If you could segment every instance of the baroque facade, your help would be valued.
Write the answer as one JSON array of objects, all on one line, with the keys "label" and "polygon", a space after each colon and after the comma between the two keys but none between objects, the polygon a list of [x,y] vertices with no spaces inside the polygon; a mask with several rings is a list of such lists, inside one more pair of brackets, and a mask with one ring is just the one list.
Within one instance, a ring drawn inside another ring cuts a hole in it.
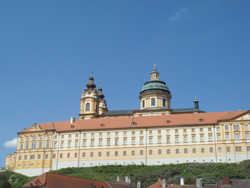
[{"label": "baroque facade", "polygon": [[86,167],[100,165],[122,164],[120,165],[134,164],[157,165],[171,163],[202,162],[238,162],[250,158],[250,142],[249,138],[250,122],[250,111],[238,111],[216,112],[207,113],[199,109],[198,99],[194,99],[194,108],[173,109],[170,107],[171,93],[165,82],[160,80],[158,72],[154,66],[150,80],[145,83],[139,95],[140,103],[140,109],[132,110],[108,111],[107,104],[101,86],[97,91],[92,74],[80,99],[81,103],[80,106],[79,121],[73,117],[68,121],[44,123],[36,123],[28,128],[18,133],[18,144],[16,152],[6,157],[6,168],[12,168],[17,172],[28,175],[39,175],[50,170],[55,170],[68,167]]}]

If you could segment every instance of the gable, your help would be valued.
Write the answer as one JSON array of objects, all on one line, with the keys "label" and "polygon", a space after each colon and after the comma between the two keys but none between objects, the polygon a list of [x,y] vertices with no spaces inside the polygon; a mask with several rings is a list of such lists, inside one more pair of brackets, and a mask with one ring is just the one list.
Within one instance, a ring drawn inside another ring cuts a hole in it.
[{"label": "gable", "polygon": [[250,113],[248,113],[244,115],[239,117],[236,119],[235,118],[236,121],[241,120],[250,120]]}]

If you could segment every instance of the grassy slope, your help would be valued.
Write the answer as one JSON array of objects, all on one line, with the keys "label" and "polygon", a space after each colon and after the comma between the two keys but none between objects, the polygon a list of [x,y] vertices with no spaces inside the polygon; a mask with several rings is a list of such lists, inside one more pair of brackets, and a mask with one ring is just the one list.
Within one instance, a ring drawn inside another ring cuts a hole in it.
[{"label": "grassy slope", "polygon": [[[250,159],[239,164],[231,163],[189,163],[179,164],[159,165],[155,166],[135,165],[125,165],[127,166],[118,165],[100,166],[80,168],[68,168],[62,169],[55,171],[50,172],[60,174],[102,181],[116,182],[117,175],[124,179],[125,176],[130,176],[134,185],[140,180],[142,182],[142,186],[148,186],[156,182],[157,182],[158,177],[165,178],[168,183],[175,183],[179,184],[179,178],[184,176],[186,184],[191,184],[195,183],[195,178],[203,178],[203,182],[206,184],[214,184],[219,179],[225,176],[228,176],[232,179],[241,179],[250,178]],[[20,187],[24,184],[36,177],[29,177],[19,174],[8,171],[0,173],[0,185],[4,180],[8,180],[11,175],[14,174],[16,175],[12,176],[13,182],[18,178],[20,180],[16,183],[11,183],[13,187]]]}]

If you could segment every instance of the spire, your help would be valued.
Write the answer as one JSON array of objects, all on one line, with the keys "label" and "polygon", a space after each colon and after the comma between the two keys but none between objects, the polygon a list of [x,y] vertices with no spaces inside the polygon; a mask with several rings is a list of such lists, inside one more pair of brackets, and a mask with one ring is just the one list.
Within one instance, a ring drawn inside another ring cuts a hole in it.
[{"label": "spire", "polygon": [[102,93],[101,82],[98,90],[98,94],[99,98],[103,99],[104,98],[104,94]]},{"label": "spire", "polygon": [[94,83],[93,72],[91,72],[91,77],[90,75],[89,81],[86,86],[88,89],[95,89],[96,87],[96,85]]},{"label": "spire", "polygon": [[194,108],[199,108],[199,100],[198,102],[196,95],[195,97],[194,104]]}]

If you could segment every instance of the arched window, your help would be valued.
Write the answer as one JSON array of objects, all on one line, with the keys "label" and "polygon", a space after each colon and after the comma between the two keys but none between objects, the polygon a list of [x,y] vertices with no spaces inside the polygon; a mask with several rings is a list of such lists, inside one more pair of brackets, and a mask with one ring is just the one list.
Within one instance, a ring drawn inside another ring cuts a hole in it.
[{"label": "arched window", "polygon": [[155,98],[151,98],[151,106],[155,106]]},{"label": "arched window", "polygon": [[226,125],[225,128],[225,130],[229,130],[228,127],[228,125]]},{"label": "arched window", "polygon": [[86,105],[86,111],[90,111],[90,104],[88,102]]},{"label": "arched window", "polygon": [[144,109],[145,105],[145,100],[143,100],[142,102],[142,106]]}]

